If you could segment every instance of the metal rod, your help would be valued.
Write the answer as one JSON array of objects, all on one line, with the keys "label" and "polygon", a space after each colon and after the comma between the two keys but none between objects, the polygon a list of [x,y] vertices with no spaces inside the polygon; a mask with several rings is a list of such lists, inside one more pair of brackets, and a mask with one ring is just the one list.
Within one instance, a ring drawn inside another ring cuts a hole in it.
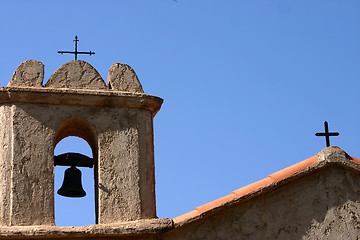
[{"label": "metal rod", "polygon": [[75,40],[73,40],[75,43],[75,51],[59,51],[56,53],[62,54],[67,53],[76,55],[75,56],[75,60],[77,60],[77,55],[80,54],[86,54],[90,55],[90,56],[95,54],[96,53],[91,51],[87,52],[80,52],[77,50],[78,40],[79,42],[78,37],[79,36],[75,36]]},{"label": "metal rod", "polygon": [[323,133],[317,133],[314,135],[319,136],[325,136],[326,140],[326,147],[329,147],[330,145],[330,138],[328,137],[333,136],[337,136],[340,134],[337,132],[329,132],[328,123],[327,121],[324,122],[325,132]]},{"label": "metal rod", "polygon": [[63,153],[65,154],[58,155],[54,157],[54,165],[57,166],[70,166],[83,167],[87,167],[92,168],[94,164],[93,158],[91,158],[82,154],[78,153]]}]

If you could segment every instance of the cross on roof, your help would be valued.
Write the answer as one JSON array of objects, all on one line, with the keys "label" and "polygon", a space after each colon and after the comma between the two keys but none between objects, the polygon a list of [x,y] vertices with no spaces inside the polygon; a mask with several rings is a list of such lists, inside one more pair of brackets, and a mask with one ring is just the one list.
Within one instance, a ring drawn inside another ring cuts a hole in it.
[{"label": "cross on roof", "polygon": [[324,123],[325,129],[325,133],[317,133],[314,135],[319,136],[325,136],[326,138],[326,146],[329,147],[330,145],[330,140],[329,136],[337,136],[340,134],[337,132],[329,132],[328,126],[328,122],[326,120]]},{"label": "cross on roof", "polygon": [[75,40],[73,40],[75,43],[75,50],[74,52],[70,51],[58,51],[57,53],[63,54],[66,53],[74,54],[75,56],[75,60],[77,60],[77,55],[80,54],[89,54],[91,56],[93,54],[95,54],[95,52],[90,52],[92,51],[86,52],[81,52],[77,51],[77,42],[79,41],[77,36],[75,36]]}]

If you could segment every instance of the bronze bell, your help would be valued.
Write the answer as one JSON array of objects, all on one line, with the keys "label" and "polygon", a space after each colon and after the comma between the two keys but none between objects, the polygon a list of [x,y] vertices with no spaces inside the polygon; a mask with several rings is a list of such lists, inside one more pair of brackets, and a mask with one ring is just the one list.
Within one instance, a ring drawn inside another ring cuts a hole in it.
[{"label": "bronze bell", "polygon": [[60,195],[67,197],[84,197],[86,194],[82,186],[81,179],[81,171],[74,166],[71,166],[71,167],[65,170],[63,183],[61,187],[57,192]]}]

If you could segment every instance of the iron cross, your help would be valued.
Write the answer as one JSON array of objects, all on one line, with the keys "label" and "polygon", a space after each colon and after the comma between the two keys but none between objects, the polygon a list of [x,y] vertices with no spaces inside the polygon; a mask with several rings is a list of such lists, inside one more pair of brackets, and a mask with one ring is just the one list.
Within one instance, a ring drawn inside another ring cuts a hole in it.
[{"label": "iron cross", "polygon": [[77,51],[77,42],[79,41],[77,36],[75,36],[75,40],[73,40],[75,43],[75,50],[74,52],[70,51],[58,51],[57,53],[63,54],[66,53],[74,54],[75,56],[75,60],[77,60],[77,55],[80,54],[89,54],[91,56],[93,54],[95,54],[95,52],[90,52],[92,51],[86,52],[81,52]]},{"label": "iron cross", "polygon": [[317,133],[314,135],[319,136],[325,136],[326,138],[326,146],[329,147],[330,145],[330,138],[328,137],[333,136],[337,136],[340,134],[337,132],[329,132],[328,127],[328,123],[326,120],[324,123],[325,129],[325,133]]}]

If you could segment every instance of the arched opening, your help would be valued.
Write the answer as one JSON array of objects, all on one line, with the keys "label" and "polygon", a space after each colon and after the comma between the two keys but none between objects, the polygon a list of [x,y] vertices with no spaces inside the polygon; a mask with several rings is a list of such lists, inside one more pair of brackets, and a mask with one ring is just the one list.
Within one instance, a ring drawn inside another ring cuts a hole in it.
[{"label": "arched opening", "polygon": [[93,168],[77,166],[75,167],[81,171],[82,179],[82,186],[86,193],[86,196],[82,197],[65,197],[58,194],[57,192],[61,187],[64,180],[65,170],[70,168],[70,166],[61,166],[57,161],[55,168],[54,186],[55,216],[55,224],[58,226],[83,226],[97,223],[97,215],[96,211],[97,201],[97,193],[94,186],[97,184],[97,159],[94,132],[90,125],[85,120],[79,119],[68,119],[60,125],[56,133],[55,137],[54,156],[58,156],[67,153],[75,153],[84,155],[92,159],[94,163],[92,167]]}]

